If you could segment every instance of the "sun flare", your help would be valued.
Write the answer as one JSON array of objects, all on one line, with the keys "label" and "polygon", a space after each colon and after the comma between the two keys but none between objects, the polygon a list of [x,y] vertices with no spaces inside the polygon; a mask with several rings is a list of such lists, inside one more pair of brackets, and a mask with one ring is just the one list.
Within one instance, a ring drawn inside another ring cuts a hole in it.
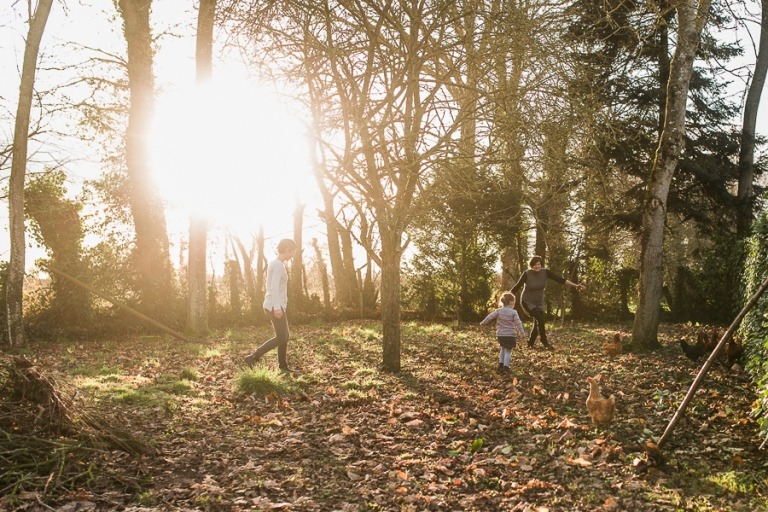
[{"label": "sun flare", "polygon": [[150,140],[154,178],[159,191],[170,207],[178,210],[185,215],[202,215],[212,225],[242,234],[255,232],[262,223],[268,231],[278,231],[292,224],[291,216],[297,201],[305,202],[313,184],[310,169],[309,150],[304,126],[281,101],[278,95],[268,88],[256,86],[243,80],[232,79],[211,82],[206,85],[165,94],[158,100]]}]

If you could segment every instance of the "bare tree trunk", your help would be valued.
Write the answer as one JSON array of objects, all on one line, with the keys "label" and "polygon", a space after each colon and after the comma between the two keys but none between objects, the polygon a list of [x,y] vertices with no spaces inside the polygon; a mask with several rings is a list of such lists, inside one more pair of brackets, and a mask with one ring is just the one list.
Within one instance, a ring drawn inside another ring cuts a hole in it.
[{"label": "bare tree trunk", "polygon": [[242,269],[245,286],[245,291],[250,303],[249,314],[253,317],[261,308],[259,301],[254,278],[253,266],[253,251],[248,252],[239,237],[232,236],[233,241],[236,248],[236,252],[239,252],[242,260]]},{"label": "bare tree trunk", "polygon": [[308,75],[304,78],[308,87],[310,105],[313,115],[313,132],[315,136],[315,143],[311,152],[314,173],[317,185],[323,199],[323,210],[319,213],[326,225],[326,238],[335,291],[335,301],[344,309],[353,307],[355,298],[350,296],[350,288],[346,282],[346,276],[340,241],[340,233],[339,226],[334,209],[334,197],[324,179],[328,175],[322,145],[322,130],[319,124],[321,114],[320,100],[315,99],[320,95],[315,89],[312,77]]},{"label": "bare tree trunk", "polygon": [[368,256],[365,274],[365,276],[360,284],[361,292],[363,299],[363,310],[367,313],[375,313],[377,297],[377,291],[373,276],[373,271],[374,265],[372,259]]},{"label": "bare tree trunk", "polygon": [[154,107],[153,53],[149,19],[151,8],[151,0],[119,0],[117,5],[124,22],[124,33],[127,45],[128,61],[127,65],[130,94],[130,106],[126,142],[126,161],[129,180],[128,198],[134,222],[136,241],[135,257],[143,309],[164,320],[170,315],[173,299],[172,276],[164,207],[161,199],[152,187],[147,144],[147,132]]},{"label": "bare tree trunk", "polygon": [[342,285],[345,289],[344,294],[349,297],[353,304],[357,304],[357,299],[361,291],[356,276],[356,271],[354,257],[354,247],[351,233],[348,227],[337,230],[341,243],[341,256],[342,262],[341,277]]},{"label": "bare tree trunk", "polygon": [[[549,212],[545,204],[536,208],[536,223],[534,249],[535,255],[537,255],[544,259],[545,263],[547,263],[547,237],[549,226]],[[548,197],[545,202],[551,200]]]},{"label": "bare tree trunk", "polygon": [[324,310],[326,315],[330,314],[331,310],[331,304],[329,280],[327,268],[317,238],[312,238],[312,245],[315,251],[318,267],[321,278],[323,297],[323,302]]},{"label": "bare tree trunk", "polygon": [[[511,211],[522,212],[525,197],[523,186],[528,180],[522,164],[525,159],[526,148],[523,142],[525,129],[520,105],[523,100],[521,91],[524,81],[524,65],[528,52],[522,41],[512,45],[512,48],[499,51],[498,41],[487,35],[486,50],[492,60],[491,67],[498,80],[498,96],[492,99],[496,106],[493,113],[495,135],[498,139],[504,158],[508,163],[504,172],[504,183],[509,201],[508,205]],[[516,255],[517,262],[510,270],[517,275],[529,267],[527,263],[531,255],[528,245],[527,227],[522,224],[523,215],[516,215],[509,228],[505,246]],[[492,3],[491,18],[499,20],[507,17],[506,6],[501,3]],[[515,57],[510,68],[508,56],[510,50]]]},{"label": "bare tree trunk", "polygon": [[400,371],[401,367],[400,306],[400,267],[401,253],[399,249],[399,237],[395,240],[391,240],[392,233],[382,234],[381,267],[381,299],[382,321],[383,355],[383,366],[389,371],[396,373]]},{"label": "bare tree trunk", "polygon": [[256,265],[256,281],[255,285],[256,293],[256,302],[255,306],[260,312],[263,308],[263,304],[265,293],[265,264],[266,260],[265,251],[265,240],[263,223],[259,227],[259,232],[256,243],[257,244]]},{"label": "bare tree trunk", "polygon": [[[348,286],[345,285],[344,278],[344,268],[341,248],[339,241],[339,234],[333,223],[326,223],[326,229],[327,235],[326,239],[328,246],[328,251],[331,268],[331,272],[334,284],[335,294],[335,301],[343,308],[350,307],[351,301],[348,292]],[[323,217],[328,218],[327,210]]]},{"label": "bare tree trunk", "polygon": [[6,285],[7,323],[10,346],[22,346],[25,342],[23,322],[23,288],[26,259],[25,244],[24,190],[28,153],[28,135],[33,92],[40,44],[52,6],[52,0],[40,0],[30,22],[25,49],[15,124],[12,154],[11,174],[9,184],[10,255]]},{"label": "bare tree trunk", "polygon": [[225,274],[229,286],[229,294],[230,312],[232,320],[239,325],[242,315],[241,288],[240,285],[241,278],[240,265],[236,259],[230,259],[226,261]]},{"label": "bare tree trunk", "polygon": [[678,22],[677,43],[670,67],[665,122],[649,178],[642,216],[639,297],[637,311],[633,327],[633,343],[644,349],[659,347],[657,336],[660,317],[660,304],[663,282],[662,262],[667,199],[674,172],[684,147],[686,126],[685,121],[687,99],[694,58],[703,29],[708,19],[710,0],[679,0],[676,4]]},{"label": "bare tree trunk", "polygon": [[670,70],[669,45],[669,28],[674,20],[675,12],[671,10],[666,2],[663,1],[659,4],[657,4],[663,18],[663,22],[658,24],[658,43],[657,47],[658,69],[658,78],[660,86],[659,102],[658,131],[660,137],[664,129],[667,103],[667,90],[666,86],[669,82]]},{"label": "bare tree trunk", "polygon": [[[201,217],[194,216],[190,217],[189,234],[188,289],[188,305],[187,326],[189,331],[195,334],[205,334],[208,330],[207,301],[206,297],[207,257],[207,221]],[[196,80],[199,85],[210,80],[212,68],[213,29],[215,16],[216,0],[200,0],[199,5],[196,42]]]},{"label": "bare tree trunk", "polygon": [[187,331],[199,336],[208,332],[207,289],[207,257],[206,253],[207,239],[207,222],[202,217],[190,216],[189,232],[188,289]]},{"label": "bare tree trunk", "polygon": [[768,70],[768,0],[762,0],[762,8],[761,27],[758,52],[753,76],[750,83],[745,103],[739,159],[739,181],[737,195],[740,208],[737,226],[739,237],[743,238],[748,236],[753,219],[754,209],[754,193],[753,189],[756,122],[762,93],[765,83]]},{"label": "bare tree trunk", "polygon": [[303,280],[304,273],[303,254],[303,226],[304,210],[305,206],[297,201],[294,212],[294,232],[293,239],[297,245],[297,249],[292,259],[291,264],[290,294],[289,301],[290,308],[293,315],[303,312],[304,307]]}]

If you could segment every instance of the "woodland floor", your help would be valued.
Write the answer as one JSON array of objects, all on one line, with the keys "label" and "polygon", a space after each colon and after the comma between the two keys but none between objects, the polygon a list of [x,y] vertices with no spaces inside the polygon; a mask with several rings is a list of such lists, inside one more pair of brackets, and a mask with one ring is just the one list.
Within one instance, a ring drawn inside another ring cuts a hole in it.
[{"label": "woodland floor", "polygon": [[[290,377],[276,374],[276,353],[267,355],[253,371],[242,369],[242,356],[272,333],[266,328],[229,332],[190,344],[163,337],[146,337],[120,341],[44,344],[32,343],[27,353],[39,368],[65,376],[107,417],[119,418],[122,425],[157,451],[137,458],[118,451],[97,451],[79,463],[88,466],[69,488],[57,487],[54,492],[17,485],[12,496],[0,497],[0,509],[19,510],[233,511],[248,510],[323,511],[517,510],[522,511],[768,511],[768,461],[749,409],[755,397],[744,371],[715,364],[664,449],[665,465],[647,457],[643,445],[661,436],[702,364],[686,360],[675,340],[693,326],[661,325],[662,349],[652,353],[605,357],[601,347],[616,331],[628,332],[628,326],[579,324],[551,327],[555,353],[524,347],[513,350],[511,375],[496,374],[498,348],[492,328],[455,329],[442,325],[411,323],[402,326],[402,373],[393,375],[381,370],[381,331],[374,321],[293,326],[288,359],[304,373]],[[593,428],[584,403],[589,389],[585,377],[603,373],[604,394],[617,396],[616,419],[606,428]],[[272,392],[239,393],[236,386],[261,381],[275,384]]]}]

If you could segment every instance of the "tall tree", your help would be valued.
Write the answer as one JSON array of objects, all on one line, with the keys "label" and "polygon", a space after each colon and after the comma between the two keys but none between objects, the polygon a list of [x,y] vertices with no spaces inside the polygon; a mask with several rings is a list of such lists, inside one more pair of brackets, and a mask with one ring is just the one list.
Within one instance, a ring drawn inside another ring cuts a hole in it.
[{"label": "tall tree", "polygon": [[739,158],[739,176],[737,196],[740,208],[738,219],[738,233],[740,237],[748,236],[754,213],[754,193],[753,188],[755,164],[754,160],[756,139],[755,141],[757,116],[768,70],[768,0],[762,0],[762,10],[757,58],[753,74],[745,101]]},{"label": "tall tree", "polygon": [[28,154],[28,135],[33,94],[40,44],[52,6],[52,0],[40,0],[33,14],[30,12],[30,21],[25,48],[15,123],[12,153],[11,174],[9,184],[10,255],[6,285],[6,304],[9,342],[11,346],[22,346],[25,341],[23,322],[23,288],[26,259],[24,199],[24,191]]},{"label": "tall tree", "polygon": [[[383,364],[390,371],[400,370],[400,264],[408,242],[405,231],[412,220],[415,198],[426,190],[437,162],[454,143],[453,135],[457,129],[453,102],[445,86],[448,78],[435,72],[438,66],[430,64],[430,59],[437,59],[441,53],[438,47],[445,38],[454,38],[442,15],[456,2],[452,0],[407,1],[396,3],[378,0],[355,0],[342,2],[328,0],[321,2],[284,2],[271,33],[272,63],[289,76],[305,78],[304,66],[310,66],[317,96],[330,103],[322,126],[342,147],[327,166],[324,179],[333,184],[359,208],[358,222],[369,221],[377,235],[366,248],[370,257],[381,270],[381,302],[383,337]],[[257,15],[267,13],[253,5],[245,5],[248,19],[264,20]],[[268,39],[269,32],[260,31],[253,38]]]},{"label": "tall tree", "polygon": [[125,143],[127,173],[129,178],[128,197],[135,228],[136,239],[135,258],[142,310],[167,321],[172,310],[173,300],[172,273],[170,262],[169,246],[163,202],[151,182],[147,134],[154,107],[154,95],[153,54],[150,22],[151,0],[118,0],[117,6],[123,20],[128,59],[127,65],[130,95],[129,117]]},{"label": "tall tree", "polygon": [[672,180],[685,144],[686,122],[686,107],[694,61],[703,30],[709,17],[710,0],[676,0],[672,3],[677,15],[676,45],[670,67],[670,72],[666,90],[667,98],[663,129],[647,183],[642,215],[640,274],[638,304],[633,329],[633,343],[643,348],[654,348],[659,345],[657,336],[660,317],[660,303],[663,279],[662,259],[667,201]]},{"label": "tall tree", "polygon": [[[208,330],[208,323],[206,289],[207,284],[207,263],[206,259],[208,226],[205,217],[194,215],[190,217],[189,234],[189,256],[187,277],[188,295],[187,329],[194,334],[205,334]],[[199,87],[211,79],[212,66],[213,32],[217,0],[200,0],[198,16],[196,42],[196,80]]]},{"label": "tall tree", "polygon": [[[404,235],[412,219],[414,198],[427,186],[434,163],[451,142],[458,125],[447,112],[445,84],[440,76],[430,76],[428,56],[437,55],[433,44],[449,36],[440,13],[450,2],[435,1],[426,5],[414,0],[399,3],[351,1],[327,11],[328,30],[322,40],[329,78],[338,95],[343,118],[349,129],[354,131],[354,141],[359,151],[353,164],[340,167],[349,186],[358,191],[378,228],[379,246],[366,248],[381,270],[381,289],[383,364],[390,371],[400,371],[400,263],[408,242]],[[357,34],[350,42],[349,34]]]}]

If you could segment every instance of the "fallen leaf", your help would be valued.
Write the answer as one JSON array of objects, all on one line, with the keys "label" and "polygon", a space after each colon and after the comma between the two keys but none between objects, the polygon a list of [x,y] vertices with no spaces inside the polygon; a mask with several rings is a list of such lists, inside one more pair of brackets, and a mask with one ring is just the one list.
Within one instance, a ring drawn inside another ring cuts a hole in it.
[{"label": "fallen leaf", "polygon": [[570,465],[578,466],[583,467],[588,467],[593,465],[593,463],[584,459],[581,456],[575,459],[573,458],[566,458],[566,463]]}]

